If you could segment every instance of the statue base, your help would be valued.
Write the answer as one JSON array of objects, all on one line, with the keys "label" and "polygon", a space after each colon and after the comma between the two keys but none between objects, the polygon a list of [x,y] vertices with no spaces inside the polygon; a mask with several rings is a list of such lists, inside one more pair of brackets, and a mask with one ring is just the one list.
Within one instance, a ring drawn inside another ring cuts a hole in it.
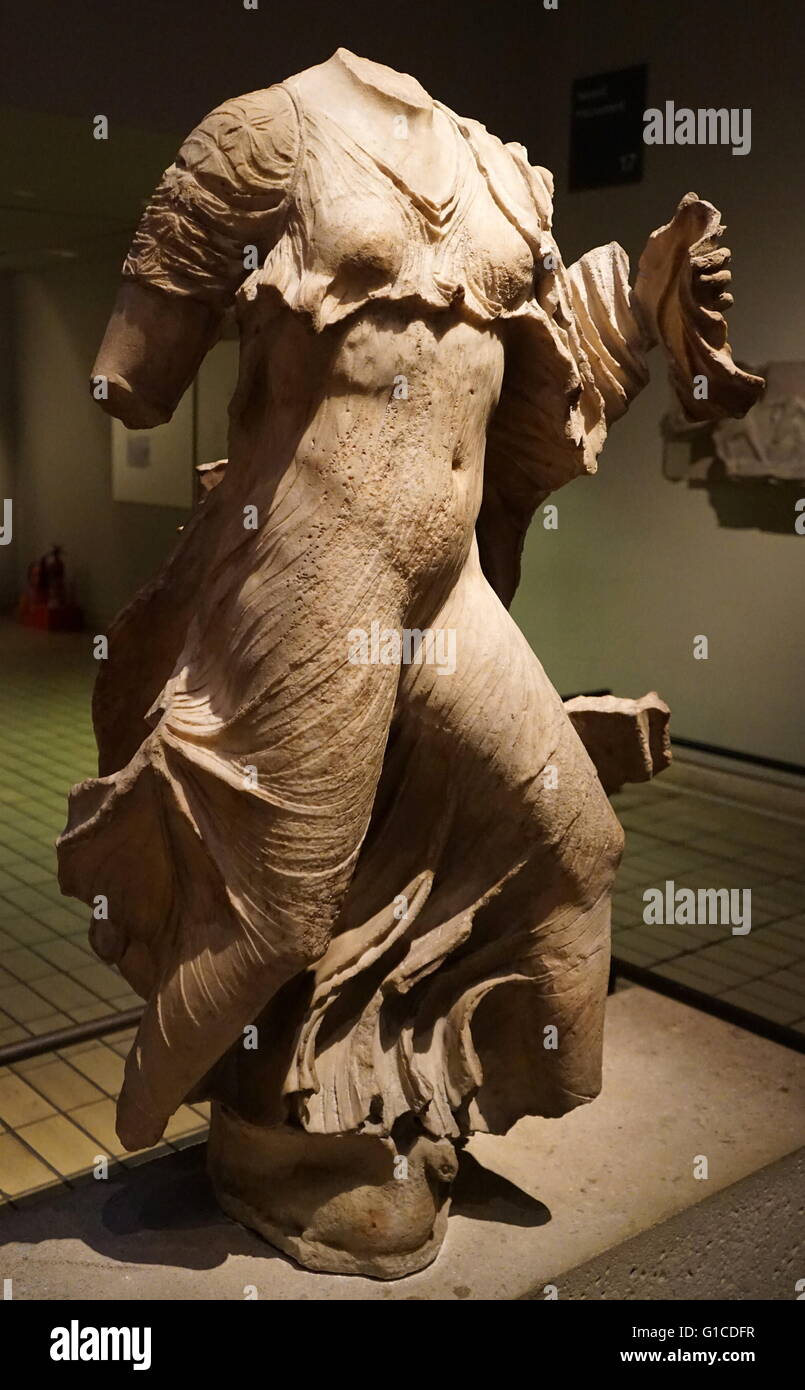
[{"label": "statue base", "polygon": [[310,1134],[294,1126],[262,1127],[246,1123],[222,1105],[213,1102],[207,1164],[217,1199],[225,1213],[253,1230],[304,1267],[313,1271],[396,1279],[423,1269],[436,1258],[446,1233],[450,1187],[458,1167],[454,1145],[447,1139],[436,1140],[418,1132],[404,1148],[389,1138],[364,1134],[330,1135]]}]

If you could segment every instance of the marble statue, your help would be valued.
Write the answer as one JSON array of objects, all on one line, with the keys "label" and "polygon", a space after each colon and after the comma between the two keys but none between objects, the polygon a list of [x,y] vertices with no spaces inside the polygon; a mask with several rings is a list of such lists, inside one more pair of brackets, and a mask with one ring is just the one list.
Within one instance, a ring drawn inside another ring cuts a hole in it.
[{"label": "marble statue", "polygon": [[706,482],[715,477],[730,482],[798,483],[805,480],[805,368],[801,362],[771,362],[762,370],[766,388],[762,398],[743,419],[727,418],[708,421],[692,421],[677,411],[663,419],[664,450],[663,472],[672,481],[684,479],[694,485]]},{"label": "marble statue", "polygon": [[[340,49],[328,61],[272,87],[223,103],[191,133],[157,188],[136,233],[92,379],[106,409],[134,429],[166,422],[232,310],[240,332],[240,374],[230,409],[229,457],[206,470],[204,496],[165,566],[115,620],[93,700],[100,775],[75,787],[59,849],[62,890],[93,906],[92,945],[147,1002],[118,1101],[118,1135],[129,1150],[155,1144],[183,1100],[212,1100],[209,1167],[222,1207],[310,1268],[398,1278],[434,1259],[444,1235],[457,1147],[474,1131],[504,1132],[523,1115],[559,1116],[599,1093],[611,894],[623,834],[576,726],[590,733],[592,755],[608,706],[565,708],[507,610],[518,584],[523,541],[534,511],[562,484],[594,470],[608,430],[647,381],[647,350],[662,343],[680,401],[698,418],[746,412],[760,386],[734,364],[726,338],[729,272],[717,210],[691,193],[647,244],[632,290],[626,253],[612,243],[565,267],[551,230],[553,178],[526,154],[432,99],[414,79]],[[612,703],[621,731],[606,742],[607,786],[667,762],[661,701]],[[625,770],[611,765],[621,739]]]}]

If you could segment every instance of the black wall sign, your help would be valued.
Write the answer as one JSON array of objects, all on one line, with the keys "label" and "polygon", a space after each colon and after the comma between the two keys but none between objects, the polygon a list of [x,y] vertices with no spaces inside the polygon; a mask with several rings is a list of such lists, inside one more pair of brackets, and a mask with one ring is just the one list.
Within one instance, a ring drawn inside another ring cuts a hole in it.
[{"label": "black wall sign", "polygon": [[647,66],[640,65],[617,71],[578,79],[573,84],[572,94],[569,191],[640,182],[643,176],[643,119],[646,97]]}]

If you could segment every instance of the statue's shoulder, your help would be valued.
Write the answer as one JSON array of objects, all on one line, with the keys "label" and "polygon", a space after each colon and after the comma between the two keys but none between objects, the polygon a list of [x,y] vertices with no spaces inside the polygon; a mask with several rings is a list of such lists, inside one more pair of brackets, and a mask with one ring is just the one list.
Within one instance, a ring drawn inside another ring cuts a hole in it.
[{"label": "statue's shoulder", "polygon": [[479,168],[499,200],[503,201],[509,211],[532,214],[525,219],[531,221],[535,212],[540,228],[550,228],[552,224],[554,180],[550,170],[530,164],[527,148],[517,142],[504,142],[492,133],[479,121],[459,115],[438,101],[437,106],[456,124],[474,153]]},{"label": "statue's shoulder", "polygon": [[175,162],[178,168],[187,171],[202,185],[227,201],[253,200],[269,190],[276,190],[291,179],[298,160],[301,139],[297,104],[287,86],[279,84],[224,101],[206,116],[184,141]]}]

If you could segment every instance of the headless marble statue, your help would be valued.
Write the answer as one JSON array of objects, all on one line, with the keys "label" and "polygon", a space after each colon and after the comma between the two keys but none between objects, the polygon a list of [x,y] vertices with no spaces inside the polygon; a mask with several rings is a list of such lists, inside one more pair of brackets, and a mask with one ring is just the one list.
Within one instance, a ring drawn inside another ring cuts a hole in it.
[{"label": "headless marble statue", "polygon": [[[106,408],[134,429],[167,421],[233,306],[240,331],[240,376],[230,408],[230,459],[206,470],[206,493],[162,571],[115,620],[93,702],[100,776],[75,787],[59,849],[62,890],[106,909],[90,928],[93,946],[147,1001],[118,1104],[118,1134],[129,1149],[155,1144],[182,1101],[212,1099],[209,1167],[223,1208],[310,1268],[398,1278],[433,1259],[444,1235],[457,1146],[474,1131],[504,1132],[523,1115],[559,1116],[598,1094],[609,953],[609,900],[623,835],[605,793],[626,776],[646,776],[667,762],[666,709],[659,700],[565,707],[509,614],[525,534],[535,509],[561,484],[594,469],[608,429],[647,381],[646,351],[662,342],[681,403],[697,418],[745,413],[763,385],[736,368],[725,338],[729,274],[717,210],[689,193],[668,225],[651,236],[631,289],[625,252],[612,243],[565,269],[551,231],[552,177],[525,153],[431,99],[415,80],[341,50],[323,65],[219,107],[192,132],[158,186],[136,234],[93,377],[106,380]],[[433,634],[450,635],[451,664],[434,660]]]}]

